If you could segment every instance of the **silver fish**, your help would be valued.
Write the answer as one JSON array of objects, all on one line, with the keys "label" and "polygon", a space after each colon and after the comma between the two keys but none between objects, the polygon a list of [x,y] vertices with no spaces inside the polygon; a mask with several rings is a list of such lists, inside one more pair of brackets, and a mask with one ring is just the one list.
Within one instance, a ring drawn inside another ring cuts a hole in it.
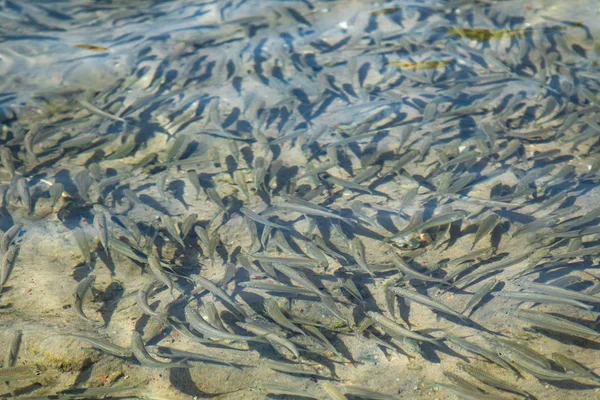
[{"label": "silver fish", "polygon": [[218,329],[209,324],[197,311],[188,305],[185,309],[185,315],[187,321],[193,329],[201,333],[206,337],[211,339],[218,340],[245,341],[255,341],[264,342],[264,339],[256,336],[246,336],[233,334],[229,332]]},{"label": "silver fish", "polygon": [[141,335],[137,332],[133,330],[131,337],[131,350],[136,359],[140,362],[143,366],[153,368],[190,368],[191,366],[184,362],[166,362],[160,361],[152,357],[148,352],[143,342]]},{"label": "silver fish", "polygon": [[441,312],[458,318],[462,320],[467,320],[468,318],[461,314],[455,311],[449,307],[429,297],[430,296],[423,295],[415,291],[399,288],[401,287],[389,287],[389,290],[399,296],[403,297],[421,304],[433,309]]},{"label": "silver fish", "polygon": [[85,278],[81,280],[78,284],[74,293],[74,308],[76,312],[76,315],[83,319],[83,320],[97,324],[97,322],[92,320],[85,315],[83,311],[83,302],[86,295],[92,288],[94,284],[96,279],[95,275],[90,275]]},{"label": "silver fish", "polygon": [[424,336],[417,333],[409,330],[403,327],[392,320],[382,315],[372,311],[367,311],[367,316],[373,320],[376,324],[381,326],[385,331],[389,331],[390,333],[430,343],[438,345],[438,340]]},{"label": "silver fish", "polygon": [[0,290],[5,285],[13,271],[17,256],[20,250],[20,246],[21,245],[17,244],[12,246],[3,254],[2,259],[0,266]]},{"label": "silver fish", "polygon": [[474,239],[471,248],[471,252],[475,246],[483,237],[494,229],[498,222],[499,218],[498,214],[493,213],[484,218],[483,220],[479,225],[474,237]]},{"label": "silver fish", "polygon": [[3,234],[0,243],[0,247],[3,253],[7,252],[14,239],[20,232],[23,225],[20,223],[16,223]]},{"label": "silver fish", "polygon": [[91,264],[91,253],[88,241],[84,232],[80,227],[77,227],[73,230],[73,234],[76,240],[78,246],[87,264]]}]

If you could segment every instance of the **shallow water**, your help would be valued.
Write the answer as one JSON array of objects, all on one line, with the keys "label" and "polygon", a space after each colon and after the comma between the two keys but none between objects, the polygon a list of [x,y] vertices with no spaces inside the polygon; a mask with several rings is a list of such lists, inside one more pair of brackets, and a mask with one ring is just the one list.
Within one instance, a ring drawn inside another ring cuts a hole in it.
[{"label": "shallow water", "polygon": [[[598,6],[592,2],[439,1],[374,3],[357,1],[97,2],[0,0],[1,230],[3,288],[0,292],[0,348],[5,354],[3,368],[37,365],[39,370],[0,388],[0,397],[181,399],[211,397],[227,399],[301,396],[328,399],[326,380],[350,398],[375,398],[350,385],[380,392],[377,398],[446,399],[468,397],[513,398],[515,389],[538,399],[596,398],[599,378],[560,362],[559,353],[590,369],[597,368],[596,302],[598,286],[600,95]],[[513,387],[513,393],[483,385],[461,367],[467,361]],[[97,351],[75,334],[106,341],[120,348]],[[469,351],[453,335],[489,350],[488,358]],[[167,368],[153,363],[183,360],[185,367]],[[136,331],[153,360],[141,356]],[[468,390],[452,373],[480,386]],[[175,355],[178,349],[203,355],[203,362],[189,355]],[[228,340],[230,335],[255,336],[254,340]],[[542,355],[518,353],[522,344]],[[480,293],[483,297],[469,309],[464,308]],[[211,324],[198,326],[198,313]]]}]

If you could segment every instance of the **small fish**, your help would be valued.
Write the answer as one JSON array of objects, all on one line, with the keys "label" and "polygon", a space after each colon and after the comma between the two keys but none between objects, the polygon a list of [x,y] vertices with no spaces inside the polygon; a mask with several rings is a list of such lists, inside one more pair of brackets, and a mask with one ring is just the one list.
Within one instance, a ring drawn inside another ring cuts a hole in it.
[{"label": "small fish", "polygon": [[233,178],[234,182],[242,192],[248,201],[250,198],[250,194],[246,180],[246,178],[242,171],[239,170],[235,170],[233,174]]},{"label": "small fish", "polygon": [[21,245],[17,244],[12,246],[3,254],[0,266],[0,290],[5,285],[13,271],[16,259],[20,250],[20,246]]},{"label": "small fish", "polygon": [[450,333],[445,335],[445,340],[446,340],[455,345],[474,354],[481,356],[503,368],[508,371],[512,372],[514,375],[514,371],[510,364],[508,364],[505,360],[498,356],[497,352],[484,348],[474,343],[468,341],[453,334]]},{"label": "small fish", "polygon": [[109,341],[104,339],[93,336],[83,334],[75,333],[57,333],[50,336],[64,336],[78,339],[83,340],[91,344],[94,348],[106,353],[117,357],[128,358],[133,355],[132,351],[128,348],[126,348],[116,345]]},{"label": "small fish", "polygon": [[307,215],[315,216],[319,216],[336,219],[343,221],[350,224],[354,224],[354,221],[336,214],[326,209],[323,209],[320,207],[311,203],[310,205],[299,204],[289,203],[285,203],[279,206],[287,210]]},{"label": "small fish", "polygon": [[358,237],[354,237],[350,242],[350,248],[353,254],[352,254],[358,265],[366,272],[372,277],[375,275],[373,270],[368,264],[366,258],[366,251],[363,243]]},{"label": "small fish", "polygon": [[96,279],[95,275],[90,275],[80,281],[76,287],[74,294],[74,308],[77,316],[81,318],[86,321],[91,322],[96,326],[97,322],[92,320],[85,315],[83,311],[83,302],[86,295],[92,288],[94,284]]},{"label": "small fish", "polygon": [[244,215],[253,220],[261,224],[266,226],[270,226],[275,228],[289,230],[290,228],[284,226],[270,221],[264,217],[245,207],[241,207],[240,211]]},{"label": "small fish", "polygon": [[226,215],[228,212],[227,208],[218,194],[214,188],[206,188],[206,193],[210,200],[216,204]]},{"label": "small fish", "polygon": [[[242,306],[238,303],[222,289],[220,288],[211,281],[201,276],[196,276],[194,279],[197,284],[203,289],[210,291],[214,295],[219,298],[230,306],[242,316],[246,318],[247,313]],[[194,289],[191,294],[195,294],[199,293],[199,289]]]},{"label": "small fish", "polygon": [[531,361],[530,359],[526,358],[520,353],[511,349],[504,348],[503,351],[504,355],[520,370],[522,370],[531,374],[539,379],[551,381],[556,381],[571,380],[575,378],[581,378],[582,376],[576,373],[565,373],[556,371],[548,367],[543,367]]},{"label": "small fish", "polygon": [[414,358],[418,356],[425,357],[425,354],[422,349],[418,341],[414,339],[407,337],[401,337],[401,348],[407,353]]},{"label": "small fish", "polygon": [[329,265],[329,261],[326,256],[325,252],[319,248],[316,244],[311,241],[304,242],[305,248],[307,255],[312,258],[318,261],[320,267],[326,267]]},{"label": "small fish", "polygon": [[73,229],[73,234],[76,240],[78,246],[82,255],[87,264],[91,264],[91,252],[87,238],[84,232],[79,226]]},{"label": "small fish", "polygon": [[232,332],[231,329],[228,329],[223,322],[216,306],[213,302],[207,302],[203,305],[206,312],[206,318],[208,321],[208,323],[215,327],[224,331]]},{"label": "small fish", "polygon": [[4,167],[8,172],[12,179],[15,175],[15,169],[14,160],[12,154],[12,153],[9,148],[5,147],[1,147],[3,148],[0,148],[0,158]]},{"label": "small fish", "polygon": [[399,172],[403,167],[416,158],[419,154],[420,153],[416,150],[412,149],[406,153],[399,158],[390,168],[390,172]]},{"label": "small fish", "polygon": [[424,336],[417,333],[409,330],[403,327],[392,320],[382,315],[372,311],[367,311],[367,316],[373,320],[377,324],[382,327],[385,331],[391,334],[395,334],[404,337],[408,337],[413,339],[422,341],[438,345],[438,340]]},{"label": "small fish", "polygon": [[370,179],[378,173],[382,169],[382,165],[371,165],[365,168],[352,179],[353,184],[354,183],[359,184]]},{"label": "small fish", "polygon": [[365,302],[365,301],[360,292],[358,288],[354,282],[351,277],[345,278],[342,277],[338,278],[341,283],[343,288],[362,304]]},{"label": "small fish", "polygon": [[265,339],[273,345],[278,345],[283,347],[289,350],[293,354],[296,359],[300,359],[300,355],[298,350],[294,343],[289,340],[255,324],[251,323],[246,323],[238,322],[237,325],[250,332],[260,337]]},{"label": "small fish", "polygon": [[401,272],[411,278],[420,280],[426,282],[447,283],[447,279],[434,278],[427,275],[414,270],[404,259],[399,256],[393,251],[390,252],[395,267]]},{"label": "small fish", "polygon": [[408,299],[433,309],[449,315],[453,316],[462,320],[468,320],[468,318],[461,314],[455,311],[449,307],[435,300],[430,297],[411,290],[403,289],[399,287],[389,287],[389,290],[399,296],[404,297]]},{"label": "small fish", "polygon": [[11,336],[10,344],[6,347],[5,354],[3,362],[3,368],[10,368],[15,366],[17,362],[21,344],[23,332],[19,329],[16,329]]},{"label": "small fish", "polygon": [[471,252],[475,246],[483,237],[494,229],[498,222],[499,218],[498,214],[493,213],[484,218],[483,220],[479,225],[474,237],[474,239],[471,248]]},{"label": "small fish", "polygon": [[461,313],[464,314],[468,311],[467,315],[465,316],[470,317],[473,312],[482,299],[490,293],[494,288],[498,282],[495,278],[491,278],[483,285],[481,287],[469,300],[469,301]]},{"label": "small fish", "polygon": [[272,360],[264,360],[261,364],[270,369],[277,371],[291,374],[302,375],[314,376],[321,377],[322,375],[314,369],[310,369],[305,367],[302,363],[293,363],[283,362]]},{"label": "small fish", "polygon": [[139,204],[143,204],[140,200],[138,196],[129,188],[125,188],[124,190],[123,188],[123,195],[133,204],[131,205]]},{"label": "small fish", "polygon": [[573,238],[569,240],[569,243],[566,251],[567,253],[571,252],[576,251],[582,248],[582,241],[580,237],[578,238]]},{"label": "small fish", "polygon": [[257,157],[254,161],[254,172],[255,180],[254,178],[255,187],[257,192],[266,192],[265,181],[266,176],[267,172],[266,160],[262,157]]},{"label": "small fish", "polygon": [[131,350],[136,359],[140,362],[143,366],[151,368],[190,368],[191,366],[184,362],[166,362],[160,361],[152,357],[148,352],[143,342],[141,335],[137,332],[133,330],[131,337]]},{"label": "small fish", "polygon": [[367,215],[363,210],[363,207],[360,201],[356,200],[357,201],[353,201],[350,205],[350,208],[352,211],[357,220],[359,219],[363,221],[366,225],[375,225],[377,224],[375,220]]},{"label": "small fish", "polygon": [[131,172],[133,172],[138,169],[141,169],[148,165],[153,164],[155,163],[158,157],[158,153],[152,152],[145,156],[132,167]]},{"label": "small fish", "polygon": [[441,383],[436,383],[435,385],[455,394],[458,398],[472,400],[511,400],[505,397],[491,394],[485,394],[478,391],[473,391],[467,388],[462,387],[458,386],[445,384]]},{"label": "small fish", "polygon": [[304,331],[292,323],[283,313],[279,307],[277,302],[271,298],[267,298],[264,302],[265,311],[270,318],[274,321],[281,326],[290,330],[297,333],[304,335]]},{"label": "small fish", "polygon": [[490,337],[486,339],[493,349],[497,351],[503,357],[505,356],[504,351],[509,351],[517,353],[522,357],[523,357],[542,368],[549,369],[551,368],[551,362],[543,355],[529,347],[523,341],[505,339],[498,337]]},{"label": "small fish", "polygon": [[514,139],[509,142],[503,152],[499,155],[498,159],[498,163],[506,160],[514,155],[518,153],[518,151],[522,148],[522,144],[520,140],[518,139]]},{"label": "small fish", "polygon": [[182,248],[185,248],[185,244],[182,239],[180,233],[177,228],[175,221],[172,217],[165,215],[161,215],[160,219],[167,230],[167,231],[172,238],[180,244]]},{"label": "small fish", "polygon": [[250,237],[250,243],[249,247],[247,251],[250,255],[255,253],[260,250],[261,244],[258,239],[258,229],[256,223],[252,219],[245,215],[244,216],[244,221],[248,230]]},{"label": "small fish", "polygon": [[136,297],[136,303],[142,312],[147,315],[157,319],[157,320],[161,321],[165,320],[164,314],[153,311],[148,303],[148,298],[150,294],[156,286],[157,282],[154,281],[147,284],[140,289],[137,290]]},{"label": "small fish", "polygon": [[3,253],[6,253],[15,238],[21,231],[23,225],[20,223],[16,223],[5,232],[0,240],[0,247]]},{"label": "small fish", "polygon": [[[553,286],[565,289],[571,286],[584,282],[584,279],[578,276],[571,275],[567,275],[556,279],[549,282],[547,283]],[[590,295],[592,295],[591,290],[589,294]]]},{"label": "small fish", "polygon": [[293,256],[303,257],[305,255],[295,251],[291,246],[285,237],[281,230],[276,230],[273,236],[273,240],[276,246],[283,252]]},{"label": "small fish", "polygon": [[175,359],[181,358],[187,361],[199,361],[203,363],[207,362],[212,363],[231,366],[251,366],[251,365],[225,360],[222,356],[214,357],[206,354],[202,354],[197,352],[193,352],[182,350],[175,348],[163,346],[156,346],[155,348],[158,355],[164,357]]},{"label": "small fish", "polygon": [[325,336],[318,328],[317,326],[312,325],[302,324],[302,328],[316,338],[333,354],[341,356],[341,354],[337,350]]},{"label": "small fish", "polygon": [[270,225],[266,225],[265,227],[264,225],[263,231],[260,238],[260,241],[262,245],[263,249],[267,249],[269,241],[271,234],[272,233],[274,228]]},{"label": "small fish", "polygon": [[373,194],[373,191],[366,187],[359,184],[329,175],[323,179],[329,183],[335,185],[340,186],[346,189],[354,190],[371,194]]},{"label": "small fish", "polygon": [[64,192],[64,185],[58,182],[49,187],[49,191],[51,202],[51,208],[53,209],[56,205],[58,201],[62,196]]},{"label": "small fish", "polygon": [[596,339],[600,337],[600,333],[586,326],[577,323],[570,320],[553,315],[539,312],[535,312],[523,310],[516,310],[510,314],[524,320],[534,325],[542,328],[560,332],[579,337]]},{"label": "small fish", "polygon": [[91,399],[124,398],[130,397],[128,396],[114,396],[115,393],[130,391],[139,391],[142,384],[135,384],[137,385],[120,386],[102,387],[80,388],[67,389],[59,392],[57,397],[51,395],[51,398],[59,398],[70,399],[68,398]]},{"label": "small fish", "polygon": [[199,312],[192,308],[188,305],[185,309],[185,313],[186,319],[191,328],[203,334],[207,338],[215,340],[245,341],[255,341],[264,342],[264,339],[256,336],[246,336],[233,334],[229,332],[218,329],[209,324],[199,313]]},{"label": "small fish", "polygon": [[119,239],[113,238],[109,238],[109,246],[112,250],[129,258],[140,263],[145,264],[147,261],[147,256],[141,254],[128,243]]},{"label": "small fish", "polygon": [[586,256],[591,255],[595,255],[600,253],[600,245],[596,246],[592,246],[585,248],[579,249],[575,251],[567,252],[560,254],[553,254],[549,261],[554,261],[563,259],[568,258],[574,258]]},{"label": "small fish", "polygon": [[250,258],[260,261],[276,264],[291,266],[319,267],[319,262],[315,260],[309,258],[303,257],[278,257],[270,256],[262,254],[254,254]]},{"label": "small fish", "polygon": [[106,214],[102,212],[99,212],[94,215],[93,225],[98,235],[100,241],[105,250],[108,250],[108,231]]},{"label": "small fish", "polygon": [[345,324],[348,325],[348,321],[346,317],[341,312],[336,303],[334,298],[328,294],[321,293],[320,298],[321,303],[334,317],[338,319]]},{"label": "small fish", "polygon": [[348,399],[343,393],[340,389],[339,389],[332,383],[328,381],[319,381],[319,384],[324,391],[329,396],[330,400],[348,400]]},{"label": "small fish", "polygon": [[[5,354],[2,366],[3,366],[3,369],[15,367],[17,362],[21,344],[22,342],[22,338],[23,332],[19,329],[14,331],[11,337],[10,343],[5,350]],[[10,390],[12,397],[17,397],[14,389],[10,388]],[[5,384],[9,387],[11,382],[5,380]]]},{"label": "small fish", "polygon": [[432,218],[424,222],[420,225],[412,229],[413,232],[422,231],[439,226],[449,224],[456,221],[466,218],[469,214],[468,212],[458,210],[433,217]]},{"label": "small fish", "polygon": [[22,204],[26,209],[29,215],[32,211],[32,201],[31,196],[28,185],[27,179],[21,177],[16,180],[16,189],[19,197]]},{"label": "small fish", "polygon": [[191,231],[192,228],[196,222],[198,218],[198,214],[194,213],[190,213],[192,214],[187,215],[183,221],[181,225],[181,239],[184,240],[188,236]]},{"label": "small fish", "polygon": [[343,391],[344,393],[353,397],[362,398],[372,399],[377,400],[397,400],[399,399],[395,396],[388,395],[371,389],[354,385],[342,385]]},{"label": "small fish", "polygon": [[[338,165],[337,161],[333,161],[335,162],[330,162],[322,164],[318,166],[308,168],[312,164],[308,164],[305,173],[296,178],[296,182],[304,178],[317,176],[321,174]],[[331,149],[336,149],[333,147],[327,147],[328,153],[333,151]],[[337,151],[335,154],[337,155]]]},{"label": "small fish", "polygon": [[88,165],[88,173],[98,182],[102,181],[103,176],[102,171],[100,165],[96,162],[94,162]]},{"label": "small fish", "polygon": [[525,289],[540,293],[554,295],[565,298],[578,300],[583,302],[596,303],[600,303],[600,298],[598,297],[583,293],[573,290],[557,287],[553,285],[542,284],[533,282],[522,285]]},{"label": "small fish", "polygon": [[196,199],[197,201],[202,188],[200,184],[198,175],[196,171],[197,170],[188,170],[187,172],[187,176],[196,191],[195,201]]},{"label": "small fish", "polygon": [[322,293],[315,284],[310,281],[305,275],[298,271],[283,264],[278,263],[274,263],[273,266],[280,272],[286,276],[290,279],[296,282],[307,289],[311,290],[314,293],[320,296],[322,295]]},{"label": "small fish", "polygon": [[493,263],[487,264],[477,269],[471,273],[461,278],[454,282],[453,287],[464,283],[463,288],[467,286],[471,283],[480,278],[490,273],[507,268],[522,262],[530,257],[533,251],[529,250],[515,256],[504,259]]},{"label": "small fish", "polygon": [[449,371],[444,371],[443,373],[445,377],[457,386],[470,391],[474,393],[485,393],[480,387],[474,384],[460,376]]},{"label": "small fish", "polygon": [[305,390],[290,386],[273,382],[267,383],[261,383],[253,387],[255,388],[264,390],[267,394],[299,397],[304,398],[316,399],[316,397],[311,393]]},{"label": "small fish", "polygon": [[457,365],[460,369],[464,371],[474,378],[483,383],[489,386],[499,389],[519,394],[527,398],[531,397],[529,393],[521,390],[517,386],[496,377],[487,369],[484,370],[473,365],[462,362],[459,362]]},{"label": "small fish", "polygon": [[167,153],[165,161],[168,162],[172,162],[178,160],[183,154],[189,143],[189,138],[185,135],[177,135],[173,144],[169,149]]},{"label": "small fish", "polygon": [[9,382],[14,381],[31,379],[39,376],[44,369],[38,365],[32,364],[28,364],[26,365],[22,365],[4,368],[0,369],[0,381]]},{"label": "small fish", "polygon": [[238,143],[235,141],[231,141],[228,143],[228,147],[231,155],[234,159],[237,164],[239,164],[241,159],[241,155]]},{"label": "small fish", "polygon": [[202,227],[198,225],[194,227],[194,230],[196,234],[204,246],[208,249],[210,245],[210,238],[206,230]]},{"label": "small fish", "polygon": [[221,243],[221,239],[217,229],[215,229],[211,234],[208,249],[208,255],[212,262],[214,262],[215,258],[216,251],[219,246]]},{"label": "small fish", "polygon": [[[215,167],[219,167],[221,164],[221,158],[219,148],[215,146],[210,148],[208,153]],[[228,135],[225,130],[221,129],[218,130],[226,134],[224,136]],[[220,125],[216,127],[218,128],[222,128]]]},{"label": "small fish", "polygon": [[584,309],[589,311],[594,308],[594,306],[588,305],[576,300],[560,297],[553,295],[520,291],[503,291],[496,295],[497,297],[506,298],[516,301],[549,304],[557,304],[570,305],[574,307]]},{"label": "small fish", "polygon": [[556,353],[552,353],[552,358],[555,362],[566,370],[573,372],[593,381],[600,382],[600,377],[593,372],[589,369],[585,367],[575,360],[567,357],[562,354],[554,352]]},{"label": "small fish", "polygon": [[79,196],[84,202],[88,203],[92,202],[89,196],[89,190],[93,182],[89,174],[86,170],[82,170],[75,175],[73,179]]},{"label": "small fish", "polygon": [[236,284],[239,286],[245,288],[252,288],[272,292],[283,293],[287,293],[295,295],[310,296],[315,296],[316,294],[312,291],[308,289],[288,285],[284,285],[276,283],[259,281],[249,281],[247,282],[241,282]]},{"label": "small fish", "polygon": [[340,259],[347,263],[348,262],[347,258],[340,253],[339,253],[335,251],[329,246],[327,244],[323,239],[323,238],[315,234],[312,238],[313,243],[326,254],[335,259]]},{"label": "small fish", "polygon": [[158,252],[156,246],[152,246],[151,252],[148,256],[148,265],[150,270],[156,279],[160,282],[167,286],[172,297],[175,299],[174,295],[173,290],[175,286],[173,281],[165,271],[161,265],[160,261],[158,257]]}]

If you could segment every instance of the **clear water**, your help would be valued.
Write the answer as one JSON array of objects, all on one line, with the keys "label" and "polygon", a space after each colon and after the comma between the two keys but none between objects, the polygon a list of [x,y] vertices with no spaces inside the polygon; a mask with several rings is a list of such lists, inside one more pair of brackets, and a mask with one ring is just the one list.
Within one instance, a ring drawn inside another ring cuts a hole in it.
[{"label": "clear water", "polygon": [[[102,388],[79,395],[173,399],[209,396],[227,399],[303,396],[328,399],[326,380],[342,392],[360,398],[357,386],[397,398],[454,398],[451,372],[476,383],[459,366],[467,361],[539,399],[595,398],[595,377],[560,366],[558,353],[594,370],[598,345],[593,334],[567,333],[566,329],[595,329],[596,303],[569,304],[569,295],[597,293],[599,141],[600,123],[598,6],[592,1],[483,1],[372,2],[356,1],[155,1],[127,2],[61,1],[0,1],[0,99],[3,256],[0,319],[0,349],[9,354],[15,332],[23,331],[15,366],[38,365],[39,372],[0,389],[1,396],[48,396],[86,388]],[[190,368],[154,368],[138,355],[116,356],[88,349],[90,343],[67,333],[105,339],[127,351],[138,332],[151,356],[162,362],[177,361],[173,348],[218,358],[225,363],[187,360]],[[460,313],[481,288],[491,291],[461,319],[417,301],[386,295],[392,286],[426,295]],[[221,341],[193,329],[193,309],[223,332],[261,336],[269,342]],[[536,374],[528,361],[492,340],[499,335],[526,345],[554,362]],[[446,337],[450,333],[502,355],[524,378],[476,356]],[[441,343],[406,339],[378,322],[357,333],[357,329],[372,311]],[[276,325],[268,306],[273,300],[299,330]],[[580,324],[561,329],[539,326],[546,313]],[[519,303],[520,295],[547,291],[553,298]],[[139,305],[142,289],[149,289],[150,311]],[[312,321],[330,343],[306,326]],[[276,283],[284,289],[265,289]]]}]

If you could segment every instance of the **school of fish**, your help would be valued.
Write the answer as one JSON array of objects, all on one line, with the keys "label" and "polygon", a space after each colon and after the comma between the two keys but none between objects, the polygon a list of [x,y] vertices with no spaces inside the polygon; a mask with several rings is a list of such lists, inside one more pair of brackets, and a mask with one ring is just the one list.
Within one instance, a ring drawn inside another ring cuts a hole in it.
[{"label": "school of fish", "polygon": [[[0,397],[29,399],[178,398],[449,399],[593,399],[600,387],[598,370],[600,293],[600,97],[600,41],[591,27],[512,0],[360,1],[272,0],[98,2],[1,0],[0,7],[0,350],[4,355],[0,376]],[[70,368],[69,351],[50,362],[47,354],[61,348],[85,353],[83,366]]]}]

